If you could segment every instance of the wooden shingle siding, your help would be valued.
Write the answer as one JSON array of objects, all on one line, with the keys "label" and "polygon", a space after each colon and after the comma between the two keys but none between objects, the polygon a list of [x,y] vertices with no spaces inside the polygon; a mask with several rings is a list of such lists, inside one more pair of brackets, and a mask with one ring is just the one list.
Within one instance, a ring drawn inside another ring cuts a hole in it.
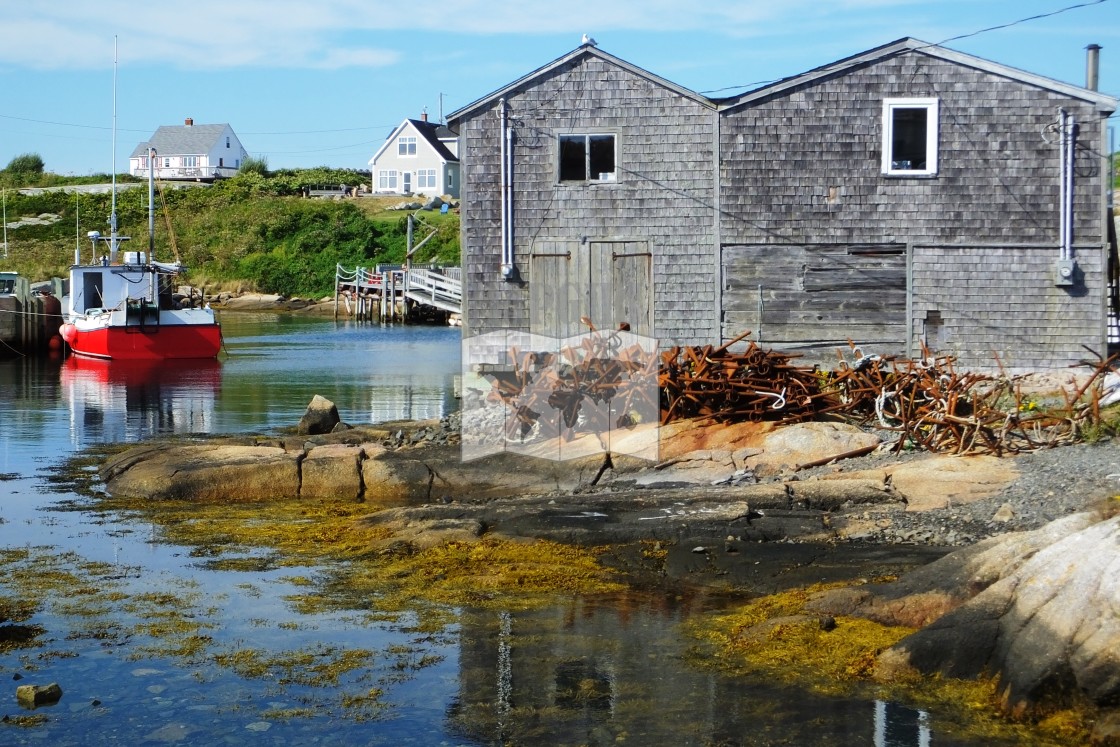
[{"label": "wooden shingle siding", "polygon": [[[515,258],[521,283],[509,283],[500,278],[500,124],[497,102],[460,120],[463,203],[471,206],[462,216],[467,281],[466,324],[471,335],[504,328],[530,329],[529,304],[536,284],[548,283],[548,278],[533,277],[531,254],[543,252],[557,242],[618,241],[644,242],[651,252],[654,334],[665,343],[717,340],[719,332],[715,317],[718,259],[715,250],[715,109],[590,55],[565,64],[506,96],[515,152],[513,222]],[[557,136],[562,133],[605,133],[617,136],[617,182],[560,184],[557,179]]]},{"label": "wooden shingle siding", "polygon": [[[722,239],[724,243],[891,242],[1026,242],[1057,240],[1058,178],[1058,144],[1043,131],[1056,120],[1059,106],[1075,114],[1081,127],[1079,156],[1087,160],[1100,142],[1101,119],[1089,104],[914,51],[821,80],[793,93],[725,112],[721,123]],[[934,177],[886,177],[881,174],[882,100],[901,97],[931,97],[940,100],[939,173]],[[1100,192],[1099,165],[1079,173],[1077,198],[1079,242],[1102,242],[1097,206]]]},{"label": "wooden shingle siding", "polygon": [[[915,245],[913,267],[913,347],[920,351],[920,341],[927,339],[934,353],[956,355],[960,368],[985,371],[1003,369],[1012,374],[1035,370],[1066,368],[1093,357],[1082,345],[1103,351],[1102,304],[1099,292],[1086,292],[1086,288],[1099,289],[1104,281],[1101,251],[1085,248],[1077,253],[1079,270],[1085,275],[1082,282],[1068,289],[1053,285],[1055,251],[1049,247],[952,247]],[[926,326],[931,314],[937,323],[931,327]]]}]

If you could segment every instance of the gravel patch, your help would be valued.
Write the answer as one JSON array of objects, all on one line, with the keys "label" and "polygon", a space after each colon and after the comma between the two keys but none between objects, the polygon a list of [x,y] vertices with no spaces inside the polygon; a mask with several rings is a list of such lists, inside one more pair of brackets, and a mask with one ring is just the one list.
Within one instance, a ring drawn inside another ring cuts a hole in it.
[{"label": "gravel patch", "polygon": [[[1064,446],[1005,457],[1013,461],[1019,472],[1019,478],[998,493],[966,504],[918,512],[906,511],[896,506],[848,513],[849,518],[864,524],[849,538],[859,541],[957,546],[963,546],[1002,533],[1035,529],[1061,517],[1084,510],[1120,494],[1120,443],[1113,439],[1094,443]],[[841,464],[844,471],[851,472],[930,457],[927,452],[894,454],[879,452],[869,456],[846,460]],[[799,472],[802,479],[836,470],[836,465]]]}]

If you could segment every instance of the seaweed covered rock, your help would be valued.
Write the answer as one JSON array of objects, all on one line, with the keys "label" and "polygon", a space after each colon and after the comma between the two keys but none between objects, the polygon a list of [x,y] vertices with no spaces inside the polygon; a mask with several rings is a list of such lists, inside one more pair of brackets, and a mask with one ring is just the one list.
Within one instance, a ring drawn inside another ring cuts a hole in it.
[{"label": "seaweed covered rock", "polygon": [[950,554],[893,582],[818,593],[807,607],[819,613],[862,616],[883,623],[922,628],[880,655],[876,674],[887,681],[913,672],[963,678],[998,675],[1003,709],[1016,716],[1041,713],[1086,699],[1108,710],[1120,701],[1120,516],[1085,511],[1059,519],[1034,531],[1007,534]]},{"label": "seaweed covered rock", "polygon": [[[999,674],[1004,710],[1017,715],[1068,703],[1082,695],[1100,706],[1120,702],[1120,517],[1113,517],[1072,531],[1041,549],[976,596],[884,653],[880,661],[885,672],[904,668],[959,677]],[[1071,517],[1065,524],[1073,528],[1080,517]]]}]

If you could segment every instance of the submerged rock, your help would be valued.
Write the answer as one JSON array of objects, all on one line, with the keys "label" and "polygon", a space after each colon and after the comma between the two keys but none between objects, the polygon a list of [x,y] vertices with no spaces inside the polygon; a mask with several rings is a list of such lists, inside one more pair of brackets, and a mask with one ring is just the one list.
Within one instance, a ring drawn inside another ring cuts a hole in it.
[{"label": "submerged rock", "polygon": [[26,708],[32,708],[57,703],[61,698],[63,693],[58,683],[52,683],[48,685],[28,685],[18,686],[16,691],[17,699],[20,705]]}]

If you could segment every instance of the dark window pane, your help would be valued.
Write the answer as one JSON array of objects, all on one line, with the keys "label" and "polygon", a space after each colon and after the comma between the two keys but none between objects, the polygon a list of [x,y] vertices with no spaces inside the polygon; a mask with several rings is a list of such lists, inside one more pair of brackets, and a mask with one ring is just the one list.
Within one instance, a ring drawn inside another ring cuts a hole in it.
[{"label": "dark window pane", "polygon": [[560,181],[582,181],[587,179],[586,164],[586,136],[580,135],[560,135],[559,140],[560,164]]},{"label": "dark window pane", "polygon": [[615,170],[615,139],[613,135],[591,135],[590,139],[590,171],[589,178],[593,180],[600,180],[602,174],[613,174]]},{"label": "dark window pane", "polygon": [[924,108],[895,108],[893,111],[891,167],[896,170],[924,170],[926,166],[927,125],[928,109]]}]

